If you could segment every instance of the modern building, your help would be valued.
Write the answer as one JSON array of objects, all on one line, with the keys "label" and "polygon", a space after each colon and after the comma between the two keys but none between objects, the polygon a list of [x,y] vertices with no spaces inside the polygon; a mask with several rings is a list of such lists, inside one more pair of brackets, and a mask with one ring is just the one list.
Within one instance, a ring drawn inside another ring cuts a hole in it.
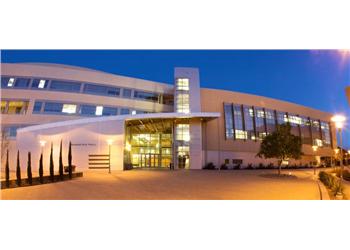
[{"label": "modern building", "polygon": [[[33,162],[37,162],[42,151],[44,156],[44,162],[48,163],[51,143],[54,149],[54,158],[58,163],[58,153],[61,140],[63,145],[63,155],[67,154],[68,143],[72,142],[73,164],[82,169],[87,169],[89,165],[89,155],[110,154],[112,170],[122,170],[132,166],[136,168],[167,168],[171,162],[176,168],[199,169],[211,161],[218,166],[224,163],[229,165],[240,164],[244,167],[250,164],[277,164],[277,160],[267,160],[256,157],[262,138],[275,130],[277,124],[290,123],[292,127],[292,133],[302,138],[304,155],[302,159],[290,164],[309,164],[313,162],[330,161],[336,146],[335,132],[330,123],[331,114],[296,104],[260,96],[215,89],[201,88],[198,68],[175,68],[174,85],[121,76],[84,68],[52,64],[22,63],[20,64],[1,64],[1,121],[3,140],[9,141],[11,156],[10,161],[14,162],[17,149],[21,152],[22,167],[25,167],[26,153],[31,151]],[[318,145],[316,153],[312,149],[312,145]]]}]

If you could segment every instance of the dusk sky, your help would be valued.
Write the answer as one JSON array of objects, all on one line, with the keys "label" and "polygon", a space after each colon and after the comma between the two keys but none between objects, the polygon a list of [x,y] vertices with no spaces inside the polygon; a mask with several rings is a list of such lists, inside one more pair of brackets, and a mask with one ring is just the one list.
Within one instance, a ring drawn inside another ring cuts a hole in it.
[{"label": "dusk sky", "polygon": [[[350,84],[350,53],[326,50],[310,51],[306,50],[192,50],[96,50],[2,50],[1,54],[1,61],[6,63],[27,62],[41,62],[65,64],[91,68],[111,73],[167,83],[173,83],[173,75],[174,67],[199,67],[202,87],[224,89],[261,95],[288,101],[333,113],[343,113],[350,119],[349,107],[345,94],[345,87]],[[345,128],[344,146],[350,148],[350,128]]]}]

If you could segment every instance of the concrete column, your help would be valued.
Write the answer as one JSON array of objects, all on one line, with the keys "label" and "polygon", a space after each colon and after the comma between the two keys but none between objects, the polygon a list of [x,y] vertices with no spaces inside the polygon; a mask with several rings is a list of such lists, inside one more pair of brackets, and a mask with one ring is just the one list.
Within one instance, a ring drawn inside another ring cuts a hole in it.
[{"label": "concrete column", "polygon": [[202,130],[201,121],[199,120],[191,120],[190,123],[190,169],[202,169],[203,161],[202,140]]}]

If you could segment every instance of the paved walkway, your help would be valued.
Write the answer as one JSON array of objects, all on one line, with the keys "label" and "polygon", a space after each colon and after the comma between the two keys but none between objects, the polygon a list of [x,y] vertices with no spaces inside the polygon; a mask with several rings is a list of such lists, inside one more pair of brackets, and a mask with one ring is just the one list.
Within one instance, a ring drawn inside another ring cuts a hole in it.
[{"label": "paved walkway", "polygon": [[[133,171],[112,172],[112,174],[96,171],[86,171],[83,178],[79,178],[69,181],[35,186],[1,190],[1,199],[87,199],[165,199],[169,200],[176,199],[218,200],[222,199],[249,200],[301,200],[316,200],[320,199],[320,193],[317,183],[313,178],[312,171],[298,170],[291,170],[292,174],[298,176],[294,178],[273,178],[265,176],[276,172],[276,170],[242,170],[238,171],[184,170],[173,171],[163,170],[131,170]],[[287,169],[284,173],[288,173]]]}]

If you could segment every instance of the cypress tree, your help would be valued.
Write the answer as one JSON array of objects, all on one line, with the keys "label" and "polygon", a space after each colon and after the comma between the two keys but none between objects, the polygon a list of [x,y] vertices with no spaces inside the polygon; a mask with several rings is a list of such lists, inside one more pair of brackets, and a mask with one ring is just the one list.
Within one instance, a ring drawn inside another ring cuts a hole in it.
[{"label": "cypress tree", "polygon": [[62,152],[62,141],[61,139],[60,146],[59,161],[59,171],[60,179],[63,180],[63,167]]},{"label": "cypress tree", "polygon": [[19,151],[18,149],[17,158],[17,165],[16,169],[17,185],[20,186],[21,186],[21,173],[20,164],[19,155]]},{"label": "cypress tree", "polygon": [[70,179],[72,179],[72,157],[71,146],[71,142],[69,142],[69,146],[68,159],[69,176]]},{"label": "cypress tree", "polygon": [[32,153],[28,152],[28,156],[27,169],[27,175],[29,184],[32,185],[32,176],[31,161],[31,154]]},{"label": "cypress tree", "polygon": [[9,188],[10,184],[10,176],[9,161],[9,153],[7,149],[6,163],[5,168],[6,184],[7,188]]},{"label": "cypress tree", "polygon": [[54,168],[53,153],[53,144],[51,143],[50,159],[50,178],[53,183],[54,181]]},{"label": "cypress tree", "polygon": [[41,185],[43,182],[43,155],[42,152],[40,157],[39,164],[39,178]]}]

